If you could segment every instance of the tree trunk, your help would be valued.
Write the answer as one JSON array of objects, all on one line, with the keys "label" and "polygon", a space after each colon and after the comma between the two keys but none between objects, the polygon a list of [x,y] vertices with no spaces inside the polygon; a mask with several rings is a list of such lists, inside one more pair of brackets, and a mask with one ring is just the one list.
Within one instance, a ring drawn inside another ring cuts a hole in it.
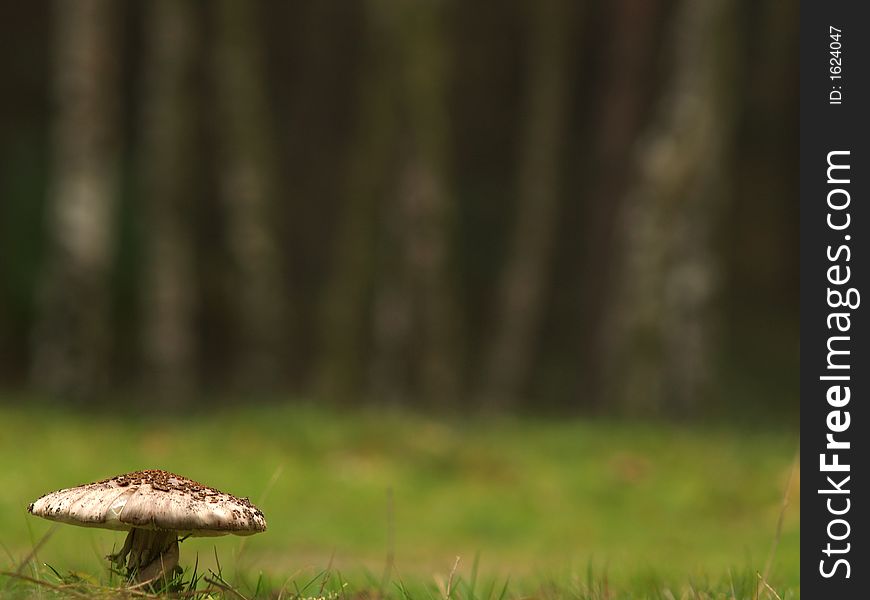
[{"label": "tree trunk", "polygon": [[237,331],[237,382],[247,389],[269,389],[281,382],[281,371],[288,358],[284,354],[287,330],[286,305],[289,294],[285,287],[276,227],[276,177],[277,167],[274,134],[275,129],[268,103],[263,49],[256,21],[256,3],[221,0],[217,5],[217,42],[212,66],[217,87],[218,128],[220,140],[220,190],[227,217],[229,248],[231,257]]},{"label": "tree trunk", "polygon": [[436,3],[410,6],[402,3],[391,3],[393,21],[389,31],[401,58],[395,73],[401,130],[396,142],[399,159],[395,172],[394,186],[385,206],[384,249],[375,301],[374,353],[375,357],[375,393],[402,402],[417,394],[429,406],[443,407],[456,401],[458,380],[458,319],[448,266],[448,254],[453,208],[446,181],[448,119],[446,112],[446,94],[448,61],[443,32],[443,8]]},{"label": "tree trunk", "polygon": [[[601,94],[597,101],[592,159],[594,182],[586,205],[581,276],[587,290],[578,306],[577,331],[582,332],[581,357],[585,368],[578,375],[578,406],[600,409],[604,360],[601,351],[607,335],[608,307],[612,299],[614,266],[620,264],[621,245],[617,235],[619,215],[631,181],[626,176],[627,166],[634,163],[636,141],[642,129],[655,82],[658,40],[661,35],[663,6],[658,0],[616,0],[608,4],[607,22],[612,25],[612,33],[607,36],[608,44],[602,49],[604,74]],[[589,154],[583,153],[582,160],[590,161]]]},{"label": "tree trunk", "polygon": [[[441,7],[434,4],[412,6],[386,0],[371,0],[366,6],[368,55],[361,81],[360,137],[352,150],[347,207],[338,238],[335,275],[328,292],[324,323],[323,361],[319,378],[321,395],[345,397],[365,389],[367,380],[376,398],[389,403],[403,403],[419,392],[431,406],[456,396],[456,318],[447,266],[448,233],[452,213],[444,181],[447,124],[445,88],[446,57],[441,24]],[[371,338],[372,360],[364,357]],[[362,366],[370,367],[368,379]]]},{"label": "tree trunk", "polygon": [[637,177],[620,215],[622,258],[612,310],[607,322],[610,334],[606,367],[609,397],[624,412],[635,414],[688,413],[706,401],[713,367],[714,297],[718,275],[713,236],[726,186],[725,164],[732,118],[733,19],[724,0],[701,2],[685,0],[678,5],[674,31],[673,70],[655,116],[640,146]]},{"label": "tree trunk", "polygon": [[170,0],[154,0],[145,5],[146,19],[145,79],[144,83],[142,159],[143,204],[146,217],[146,280],[144,288],[145,331],[144,336],[148,383],[156,387],[161,403],[185,403],[195,384],[195,353],[194,314],[195,304],[193,238],[193,206],[197,152],[194,129],[196,112],[195,84],[193,80],[195,29],[196,16],[192,3]]},{"label": "tree trunk", "polygon": [[56,110],[54,129],[54,175],[47,208],[48,236],[51,248],[40,294],[40,310],[34,334],[34,357],[32,375],[35,386],[83,397],[94,394],[108,382],[109,314],[109,274],[113,245],[111,236],[117,192],[118,108],[117,78],[116,5],[110,0],[59,0],[54,3],[54,98]]},{"label": "tree trunk", "polygon": [[525,88],[527,93],[524,129],[521,139],[516,221],[508,260],[501,279],[495,310],[494,332],[488,353],[485,358],[484,376],[480,392],[482,405],[489,410],[501,410],[515,407],[520,400],[531,374],[551,273],[550,267],[560,194],[560,160],[570,84],[571,52],[569,48],[571,6],[566,0],[542,0],[534,6]]},{"label": "tree trunk", "polygon": [[370,333],[367,329],[377,242],[378,214],[381,198],[387,193],[388,179],[385,175],[393,166],[396,125],[394,113],[397,103],[395,72],[398,53],[391,35],[388,15],[381,15],[378,0],[371,0],[366,6],[366,54],[360,67],[357,129],[349,150],[343,195],[345,200],[332,250],[331,273],[320,313],[319,355],[314,384],[316,397],[344,402],[355,399],[364,392],[368,363],[367,352]]}]

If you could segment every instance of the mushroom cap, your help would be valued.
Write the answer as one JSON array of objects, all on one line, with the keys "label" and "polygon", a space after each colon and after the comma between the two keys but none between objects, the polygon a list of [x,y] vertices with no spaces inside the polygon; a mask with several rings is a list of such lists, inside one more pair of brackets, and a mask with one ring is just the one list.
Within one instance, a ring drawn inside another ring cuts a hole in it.
[{"label": "mushroom cap", "polygon": [[239,498],[181,476],[161,470],[143,470],[116,476],[105,480],[64,489],[44,495],[28,506],[28,512],[43,518],[75,525],[116,530],[129,530],[133,528],[175,530],[181,535],[204,536],[218,536],[228,534],[249,535],[265,531],[266,523],[263,513],[246,498]]}]

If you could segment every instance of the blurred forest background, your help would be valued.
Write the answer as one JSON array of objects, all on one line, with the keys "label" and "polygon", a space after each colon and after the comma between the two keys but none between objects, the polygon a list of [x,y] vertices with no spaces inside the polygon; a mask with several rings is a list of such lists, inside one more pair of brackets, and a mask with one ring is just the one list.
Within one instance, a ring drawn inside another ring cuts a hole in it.
[{"label": "blurred forest background", "polygon": [[345,405],[382,404],[445,411],[491,411],[699,417],[763,413],[796,421],[798,408],[798,98],[798,3],[750,0],[464,1],[455,0],[181,1],[60,0],[3,3],[0,13],[0,386],[83,404],[99,403],[121,390],[167,408],[214,400],[216,394],[248,399],[286,397]]}]

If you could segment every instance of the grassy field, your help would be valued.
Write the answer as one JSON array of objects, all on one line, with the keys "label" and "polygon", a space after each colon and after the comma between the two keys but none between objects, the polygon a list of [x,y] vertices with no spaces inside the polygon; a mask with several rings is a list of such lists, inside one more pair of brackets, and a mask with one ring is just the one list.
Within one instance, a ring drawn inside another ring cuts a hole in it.
[{"label": "grassy field", "polygon": [[[216,553],[225,579],[247,597],[356,596],[382,588],[395,598],[445,597],[482,600],[528,596],[590,598],[777,597],[758,582],[756,572],[763,572],[775,537],[783,498],[798,443],[794,432],[687,427],[596,421],[441,419],[378,411],[344,413],[307,408],[266,406],[162,417],[135,418],[121,408],[84,416],[46,407],[26,408],[0,405],[0,571],[15,571],[56,586],[63,582],[43,564],[49,564],[67,580],[69,571],[86,582],[109,582],[103,555],[122,542],[122,533],[52,524],[26,514],[26,504],[45,492],[143,468],[164,468],[253,500],[267,515],[269,531],[250,538],[189,539],[181,545],[181,565],[217,571]],[[769,581],[780,597],[799,598],[799,470],[793,481]],[[51,590],[8,575],[0,577],[0,594],[16,596]],[[393,556],[388,585],[380,581]],[[38,544],[38,551],[29,564],[19,568]]]}]

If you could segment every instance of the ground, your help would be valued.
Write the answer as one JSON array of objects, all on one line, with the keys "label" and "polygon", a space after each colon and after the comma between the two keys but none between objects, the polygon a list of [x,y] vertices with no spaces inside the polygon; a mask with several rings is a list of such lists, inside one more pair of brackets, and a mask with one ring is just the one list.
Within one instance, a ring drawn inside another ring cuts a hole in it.
[{"label": "ground", "polygon": [[[752,597],[776,541],[768,581],[780,597],[799,598],[799,468],[795,468],[780,535],[776,527],[798,446],[797,433],[786,428],[649,424],[596,420],[435,418],[390,411],[344,411],[273,405],[192,413],[182,418],[136,418],[120,409],[80,415],[40,404],[28,408],[17,398],[0,405],[0,541],[6,557],[0,557],[0,569],[61,584],[71,572],[104,586],[108,579],[104,556],[122,543],[122,533],[53,524],[26,514],[27,503],[46,492],[144,468],[164,468],[251,500],[265,512],[268,532],[248,538],[229,537],[187,540],[181,544],[181,565],[216,570],[216,553],[227,582],[237,582],[246,598],[269,589],[276,597],[290,577],[298,586],[327,569],[333,574],[324,594],[341,578],[357,591],[372,589],[392,559],[389,590],[398,597],[417,587],[441,596],[433,575],[445,586],[457,557],[453,596],[498,598],[504,583],[510,581],[505,596],[541,595],[552,583],[555,597],[680,597],[687,590],[719,590],[723,598]],[[0,593],[22,590],[22,579],[0,575]],[[492,590],[468,594],[472,571]],[[606,585],[611,595],[592,595],[592,589]],[[30,564],[18,569],[37,547]],[[47,562],[63,579],[40,565]]]}]

